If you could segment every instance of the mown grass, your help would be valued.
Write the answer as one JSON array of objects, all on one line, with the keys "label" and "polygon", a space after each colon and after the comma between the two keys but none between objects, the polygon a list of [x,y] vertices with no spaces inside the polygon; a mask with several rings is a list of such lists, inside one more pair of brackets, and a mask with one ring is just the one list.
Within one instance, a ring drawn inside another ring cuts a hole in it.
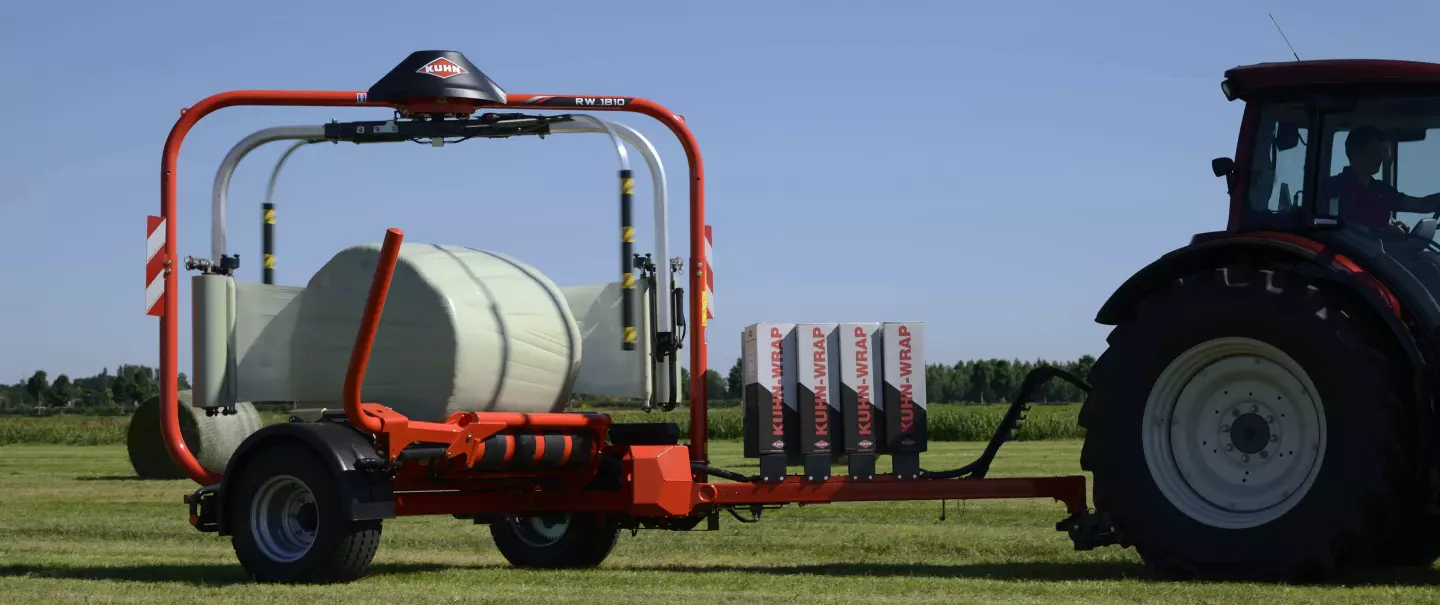
[{"label": "mown grass", "polygon": [[[132,481],[123,446],[77,447],[23,445],[0,448],[0,603],[212,603],[216,604],[573,603],[677,604],[760,603],[1030,604],[1151,603],[1165,605],[1238,603],[1411,604],[1440,602],[1440,571],[1424,569],[1339,577],[1324,585],[1168,582],[1152,578],[1132,551],[1112,547],[1080,553],[1052,525],[1065,514],[1060,503],[1036,500],[949,502],[942,522],[938,502],[893,502],[794,507],[766,512],[760,524],[742,525],[724,515],[720,531],[683,533],[651,531],[623,535],[613,555],[599,569],[556,572],[510,569],[492,546],[486,530],[446,516],[387,520],[372,575],[351,584],[327,586],[276,586],[251,584],[236,563],[228,539],[191,530],[180,496],[195,487],[186,481]],[[1047,441],[1006,444],[992,471],[993,476],[1078,474],[1078,441]],[[936,443],[923,459],[928,469],[959,465],[977,455],[979,443]],[[741,456],[737,442],[715,442],[711,456],[716,465],[747,472],[756,466]]]},{"label": "mown grass", "polygon": [[[104,445],[125,443],[129,416],[98,417],[71,415],[57,415],[45,417],[0,416],[0,445],[39,444],[70,445]],[[933,404],[928,408],[929,436],[932,441],[984,441],[990,438],[1008,406],[1000,405],[975,405]],[[1078,404],[1034,405],[1017,435],[1018,440],[1080,439],[1084,433],[1077,424]],[[670,412],[604,409],[617,422],[677,422],[683,435],[689,432],[689,409],[682,408]],[[740,439],[742,435],[741,410],[735,406],[709,410],[709,434],[712,439]],[[282,413],[262,412],[266,423],[283,421],[287,416]]]}]

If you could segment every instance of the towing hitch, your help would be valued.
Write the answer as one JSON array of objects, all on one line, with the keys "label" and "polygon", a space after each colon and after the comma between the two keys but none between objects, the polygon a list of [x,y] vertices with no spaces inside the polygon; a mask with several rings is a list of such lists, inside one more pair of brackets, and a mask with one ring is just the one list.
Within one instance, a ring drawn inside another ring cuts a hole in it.
[{"label": "towing hitch", "polygon": [[202,487],[190,494],[185,494],[184,501],[189,507],[189,523],[199,531],[208,533],[219,531],[219,522],[217,506],[218,502],[218,485]]},{"label": "towing hitch", "polygon": [[1102,512],[1095,512],[1087,509],[1057,523],[1056,530],[1067,532],[1074,545],[1074,550],[1079,551],[1091,550],[1100,547],[1118,544],[1118,538],[1108,516]]}]

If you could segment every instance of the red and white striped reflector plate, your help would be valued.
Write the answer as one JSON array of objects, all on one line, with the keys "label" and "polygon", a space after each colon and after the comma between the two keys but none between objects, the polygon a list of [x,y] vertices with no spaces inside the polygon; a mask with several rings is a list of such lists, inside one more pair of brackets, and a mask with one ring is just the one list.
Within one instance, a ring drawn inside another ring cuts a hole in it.
[{"label": "red and white striped reflector plate", "polygon": [[162,316],[164,312],[165,278],[164,272],[166,256],[164,252],[166,240],[165,218],[154,216],[147,216],[146,283],[146,314],[154,316]]},{"label": "red and white striped reflector plate", "polygon": [[705,284],[702,296],[702,305],[704,312],[702,319],[702,326],[707,326],[709,320],[714,319],[713,249],[711,225],[705,225],[704,230],[705,241],[704,250],[704,270]]}]

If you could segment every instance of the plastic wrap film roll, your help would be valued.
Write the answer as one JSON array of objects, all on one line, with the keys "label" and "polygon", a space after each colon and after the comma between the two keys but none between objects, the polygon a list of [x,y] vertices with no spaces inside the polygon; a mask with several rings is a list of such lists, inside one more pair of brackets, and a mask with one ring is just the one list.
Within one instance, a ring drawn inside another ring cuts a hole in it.
[{"label": "plastic wrap film roll", "polygon": [[236,305],[235,282],[231,276],[216,274],[203,274],[192,276],[192,310],[195,320],[192,338],[194,356],[192,405],[203,408],[232,406],[236,403],[234,377],[236,369],[232,335],[236,321]]}]

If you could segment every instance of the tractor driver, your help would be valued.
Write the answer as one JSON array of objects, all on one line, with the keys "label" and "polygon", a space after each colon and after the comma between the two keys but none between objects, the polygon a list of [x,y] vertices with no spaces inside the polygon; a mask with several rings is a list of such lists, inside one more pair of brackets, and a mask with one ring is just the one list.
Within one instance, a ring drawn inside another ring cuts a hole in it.
[{"label": "tractor driver", "polygon": [[[1350,164],[1341,171],[1325,180],[1322,190],[1327,199],[1338,199],[1338,214],[1350,226],[1357,226],[1375,236],[1383,235],[1387,230],[1398,230],[1401,237],[1410,230],[1403,222],[1390,222],[1391,212],[1440,212],[1440,193],[1419,197],[1407,195],[1374,177],[1385,161],[1390,159],[1389,141],[1377,127],[1365,125],[1357,127],[1350,132],[1345,142],[1346,154]],[[1435,299],[1440,300],[1440,256],[1428,247],[1417,249],[1407,246],[1399,246],[1391,250],[1386,246],[1388,252],[1422,283]]]},{"label": "tractor driver", "polygon": [[1423,197],[1415,197],[1400,193],[1396,189],[1373,177],[1390,157],[1389,141],[1379,129],[1373,126],[1365,125],[1354,128],[1346,138],[1345,147],[1349,165],[1325,181],[1322,190],[1326,198],[1339,198],[1339,216],[1349,224],[1367,228],[1378,235],[1391,225],[1409,231],[1403,224],[1390,222],[1391,212],[1440,212],[1440,192]]}]

